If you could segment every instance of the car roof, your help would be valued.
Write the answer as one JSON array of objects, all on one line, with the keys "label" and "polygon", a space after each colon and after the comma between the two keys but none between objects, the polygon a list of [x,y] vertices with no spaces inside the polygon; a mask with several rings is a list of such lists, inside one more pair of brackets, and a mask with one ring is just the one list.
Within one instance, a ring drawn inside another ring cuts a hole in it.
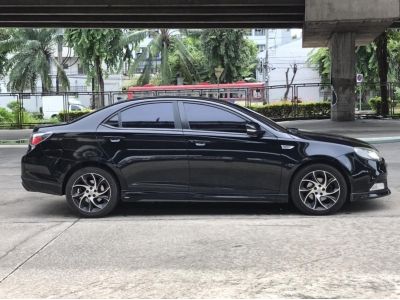
[{"label": "car roof", "polygon": [[156,100],[168,100],[166,99],[173,100],[181,101],[190,100],[194,100],[207,102],[211,103],[222,104],[232,105],[233,104],[226,101],[225,101],[212,98],[199,97],[187,96],[173,96],[167,95],[169,96],[159,96],[147,97],[131,99],[126,100],[115,103],[116,104],[126,103],[139,102],[148,102]]}]

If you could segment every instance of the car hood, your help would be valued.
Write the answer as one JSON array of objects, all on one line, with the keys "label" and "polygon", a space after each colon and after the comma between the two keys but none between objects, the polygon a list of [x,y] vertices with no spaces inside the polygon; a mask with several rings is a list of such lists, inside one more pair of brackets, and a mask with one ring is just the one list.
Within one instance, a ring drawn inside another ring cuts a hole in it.
[{"label": "car hood", "polygon": [[357,139],[338,135],[332,134],[323,133],[307,131],[299,130],[295,130],[297,131],[291,131],[291,134],[298,137],[302,139],[323,142],[339,144],[352,147],[361,147],[375,149],[375,147],[364,141]]}]

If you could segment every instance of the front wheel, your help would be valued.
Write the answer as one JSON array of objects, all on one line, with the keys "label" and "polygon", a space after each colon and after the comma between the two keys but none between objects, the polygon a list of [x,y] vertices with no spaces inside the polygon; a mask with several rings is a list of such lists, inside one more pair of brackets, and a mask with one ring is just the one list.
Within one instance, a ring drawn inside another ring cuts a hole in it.
[{"label": "front wheel", "polygon": [[346,201],[348,191],[346,182],[342,174],[337,170],[329,165],[321,164],[315,164],[306,167],[297,172],[292,181],[291,190],[291,195],[293,203],[301,212],[311,215],[326,215],[334,213],[341,209]]},{"label": "front wheel", "polygon": [[69,179],[66,186],[66,196],[67,202],[73,211],[79,215],[85,217],[102,217],[107,215],[115,208],[118,203],[120,194],[118,185],[113,176],[106,171],[102,169],[94,167],[86,167],[75,172]]}]

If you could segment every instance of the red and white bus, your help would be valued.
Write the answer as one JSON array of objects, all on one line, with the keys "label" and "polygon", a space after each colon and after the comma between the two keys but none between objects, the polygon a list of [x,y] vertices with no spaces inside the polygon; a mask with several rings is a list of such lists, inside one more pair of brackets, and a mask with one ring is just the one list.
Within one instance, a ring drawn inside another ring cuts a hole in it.
[{"label": "red and white bus", "polygon": [[261,103],[265,102],[265,83],[249,83],[242,81],[238,82],[225,84],[217,84],[203,83],[192,85],[169,85],[159,86],[151,85],[128,87],[128,98],[131,99],[156,96],[188,96],[218,99],[248,106],[254,103]]}]

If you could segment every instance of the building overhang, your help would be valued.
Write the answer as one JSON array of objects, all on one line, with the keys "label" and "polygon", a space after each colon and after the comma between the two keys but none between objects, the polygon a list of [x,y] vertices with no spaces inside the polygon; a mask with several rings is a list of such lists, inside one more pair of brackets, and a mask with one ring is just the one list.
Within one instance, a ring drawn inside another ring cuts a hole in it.
[{"label": "building overhang", "polygon": [[82,27],[86,28],[99,27],[144,28],[246,28],[253,27],[266,28],[302,28],[304,20],[304,14],[305,0],[179,0],[68,0],[2,0],[0,4],[0,26],[5,27]]}]

